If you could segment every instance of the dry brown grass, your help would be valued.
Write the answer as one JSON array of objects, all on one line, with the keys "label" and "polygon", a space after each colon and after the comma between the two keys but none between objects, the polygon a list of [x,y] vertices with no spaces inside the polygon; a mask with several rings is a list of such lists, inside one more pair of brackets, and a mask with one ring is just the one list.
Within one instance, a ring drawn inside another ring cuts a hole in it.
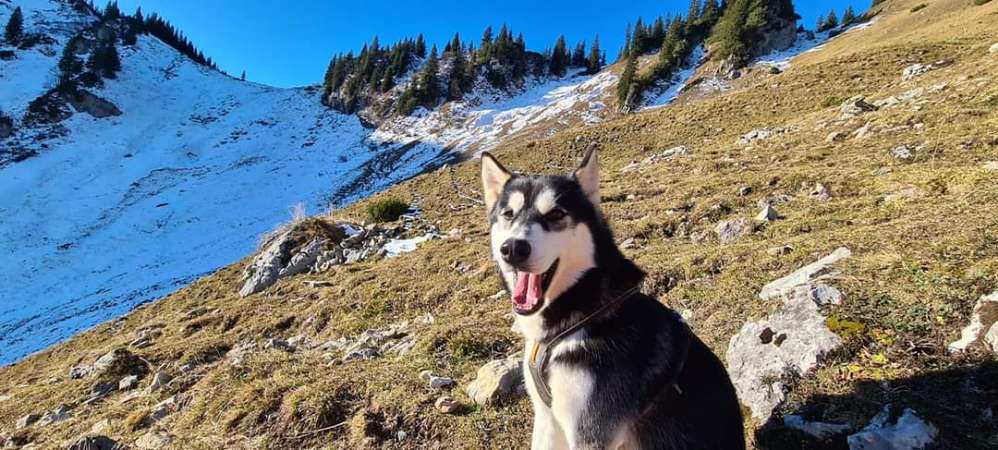
[{"label": "dry brown grass", "polygon": [[[796,60],[793,68],[778,76],[751,70],[731,92],[547,136],[523,135],[509,141],[496,153],[513,168],[529,171],[567,171],[591,142],[600,149],[603,166],[603,208],[620,238],[636,237],[640,247],[626,252],[651,274],[645,289],[673,307],[690,311],[692,327],[723,357],[729,339],[745,322],[768,314],[776,304],[755,297],[761,285],[844,245],[854,251],[837,286],[847,295],[843,305],[829,309],[848,345],[793,390],[785,411],[821,412],[826,418],[861,425],[887,400],[911,406],[940,428],[943,448],[985,448],[996,431],[968,411],[974,411],[995,392],[975,393],[964,384],[969,374],[994,358],[978,352],[956,358],[943,351],[965,322],[977,296],[998,289],[998,173],[984,171],[981,162],[998,160],[998,61],[986,48],[998,39],[998,2],[978,7],[954,0],[934,2],[917,15],[907,11],[918,2],[890,0],[875,27],[846,35]],[[223,269],[163,299],[7,368],[0,368],[0,393],[13,396],[0,404],[0,431],[11,431],[18,417],[84,399],[91,382],[67,379],[69,368],[129,342],[140,327],[161,324],[165,333],[151,347],[136,351],[155,367],[163,364],[174,373],[186,362],[197,365],[162,395],[121,406],[119,393],[96,405],[76,406],[72,420],[26,433],[47,448],[86,432],[97,420],[112,418],[111,436],[128,443],[149,430],[141,425],[145,410],[177,392],[189,399],[184,409],[154,426],[176,435],[176,448],[524,448],[530,428],[530,407],[526,401],[441,416],[431,405],[439,393],[429,390],[416,374],[425,368],[467,384],[487,359],[518,350],[521,341],[511,332],[508,302],[488,299],[500,288],[489,263],[483,212],[455,195],[447,170],[420,176],[374,197],[411,197],[442,230],[461,229],[462,239],[429,241],[416,252],[391,259],[338,267],[322,274],[295,276],[246,299],[237,296],[240,263]],[[410,355],[328,366],[320,354],[268,350],[251,354],[240,368],[216,357],[242,342],[301,335],[320,341],[417,318],[428,311],[437,318],[433,325],[414,324],[419,343]],[[729,245],[691,240],[693,234],[709,234],[718,220],[755,216],[759,199],[784,192],[797,199],[777,208],[784,217]],[[944,82],[946,89],[923,95],[923,103],[870,113],[854,120],[838,120],[837,100],[863,93],[873,100]],[[690,146],[691,155],[632,173],[620,172],[628,162],[679,144]],[[746,147],[734,144],[739,135],[762,126],[789,126],[793,131]],[[910,63],[943,60],[953,63],[909,83],[900,83],[900,71]],[[880,131],[867,139],[825,143],[830,131],[852,132],[869,121]],[[478,191],[478,166],[472,163],[456,166],[455,178],[465,192]],[[817,182],[827,185],[834,196],[827,203],[808,199],[801,187]],[[894,160],[889,149],[902,144],[922,146],[911,163]],[[359,220],[371,199],[334,214]],[[769,256],[766,249],[787,243],[795,248],[788,256]],[[333,287],[310,288],[303,280],[332,280]],[[471,267],[463,274],[451,267],[455,260]],[[737,195],[743,185],[753,188],[748,196]]]}]

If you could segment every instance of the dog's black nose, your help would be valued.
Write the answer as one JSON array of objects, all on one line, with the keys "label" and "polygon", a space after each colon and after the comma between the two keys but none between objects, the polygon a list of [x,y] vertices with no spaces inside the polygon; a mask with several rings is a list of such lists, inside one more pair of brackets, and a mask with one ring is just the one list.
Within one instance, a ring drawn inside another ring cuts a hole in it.
[{"label": "dog's black nose", "polygon": [[507,239],[500,247],[500,252],[503,260],[512,265],[516,266],[525,262],[530,255],[531,251],[530,245],[526,240],[516,239]]}]

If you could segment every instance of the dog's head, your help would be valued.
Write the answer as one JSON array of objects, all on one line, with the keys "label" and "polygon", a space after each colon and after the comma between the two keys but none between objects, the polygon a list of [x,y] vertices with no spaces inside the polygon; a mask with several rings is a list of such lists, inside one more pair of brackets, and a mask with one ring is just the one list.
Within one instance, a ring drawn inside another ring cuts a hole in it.
[{"label": "dog's head", "polygon": [[570,287],[587,271],[595,266],[596,241],[592,231],[602,224],[599,212],[599,167],[595,151],[590,151],[583,160],[579,168],[567,176],[549,175],[523,175],[509,172],[489,153],[482,154],[482,176],[485,200],[490,226],[492,252],[506,286],[511,293],[515,312],[524,316],[535,313]]}]

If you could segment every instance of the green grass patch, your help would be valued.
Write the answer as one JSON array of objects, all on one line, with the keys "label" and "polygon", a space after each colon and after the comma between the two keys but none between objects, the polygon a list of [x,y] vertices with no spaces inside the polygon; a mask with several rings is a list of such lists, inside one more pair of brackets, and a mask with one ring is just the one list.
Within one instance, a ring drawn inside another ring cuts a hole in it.
[{"label": "green grass patch", "polygon": [[368,220],[378,223],[391,222],[396,220],[410,208],[408,203],[396,198],[389,198],[375,201],[367,206],[366,211]]},{"label": "green grass patch", "polygon": [[988,3],[992,0],[974,0],[974,4],[978,6],[980,6]]}]

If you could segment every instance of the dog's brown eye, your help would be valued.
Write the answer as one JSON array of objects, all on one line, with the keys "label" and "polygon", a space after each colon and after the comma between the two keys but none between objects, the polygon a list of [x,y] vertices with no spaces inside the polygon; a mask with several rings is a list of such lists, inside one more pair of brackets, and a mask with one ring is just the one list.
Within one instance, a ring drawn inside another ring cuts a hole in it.
[{"label": "dog's brown eye", "polygon": [[546,214],[545,217],[546,221],[554,222],[562,220],[566,215],[564,211],[559,209],[554,209]]},{"label": "dog's brown eye", "polygon": [[512,209],[506,209],[501,212],[502,217],[508,220],[513,218],[514,214]]}]

